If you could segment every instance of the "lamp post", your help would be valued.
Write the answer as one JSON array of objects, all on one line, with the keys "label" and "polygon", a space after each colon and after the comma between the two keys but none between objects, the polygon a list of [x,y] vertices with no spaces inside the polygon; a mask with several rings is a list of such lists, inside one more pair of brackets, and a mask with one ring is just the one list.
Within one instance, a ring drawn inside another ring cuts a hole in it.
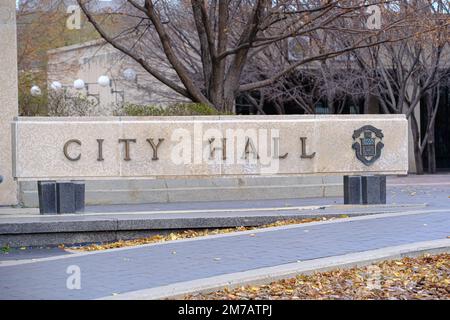
[{"label": "lamp post", "polygon": [[67,92],[66,89],[70,88],[73,86],[65,85],[64,85],[58,81],[54,81],[50,84],[50,88],[54,91],[57,92],[61,90],[64,90],[64,99],[72,99],[72,97],[67,96]]},{"label": "lamp post", "polygon": [[[137,75],[136,71],[132,68],[128,68],[123,71],[122,75],[126,81],[133,82],[137,85]],[[119,95],[121,97],[122,103],[122,104],[125,103],[125,91],[123,90],[117,90],[116,87],[116,81],[111,79],[110,85],[111,89],[111,94]],[[116,101],[117,103],[117,99],[116,97]]]},{"label": "lamp post", "polygon": [[[51,90],[58,91],[62,89],[73,88],[78,91],[85,89],[86,91],[86,96],[95,98],[96,102],[96,106],[100,104],[100,94],[98,93],[95,94],[90,92],[90,88],[94,85],[98,85],[101,87],[110,87],[110,93],[116,95],[116,103],[118,94],[121,98],[122,105],[125,101],[125,90],[116,90],[116,81],[112,79],[105,75],[101,75],[95,83],[86,83],[83,79],[78,79],[74,81],[72,86],[64,85],[57,81],[53,81],[50,86]],[[127,68],[122,74],[125,80],[136,83],[137,85],[137,74],[135,70],[131,68]],[[38,86],[32,86],[31,91],[32,95],[38,96],[42,93]],[[68,98],[65,92],[65,98]]]},{"label": "lamp post", "polygon": [[121,98],[121,101],[123,105],[125,101],[125,94],[124,90],[116,90],[116,83],[115,81],[111,79],[110,82],[111,94],[115,94],[116,97],[115,100],[117,104],[117,96],[118,94]]},{"label": "lamp post", "polygon": [[[90,86],[94,85],[98,85],[102,87],[106,87],[106,86],[110,85],[110,80],[108,76],[103,75],[98,78],[98,79],[96,83],[86,83],[84,80],[80,79],[75,80],[72,87],[76,90],[81,90],[85,89],[86,91],[86,96],[88,97],[92,97],[96,100],[96,105],[100,105],[100,94],[98,93],[95,94],[90,92]],[[57,91],[64,89],[70,88],[71,86],[61,84],[61,83],[57,81],[53,81],[50,86],[52,90]],[[66,100],[68,98],[66,94],[65,95]]]},{"label": "lamp post", "polygon": [[97,80],[97,82],[93,83],[85,83],[83,80],[79,79],[74,82],[74,88],[80,90],[84,88],[85,88],[87,92],[86,95],[89,97],[94,97],[97,101],[96,105],[100,105],[100,94],[98,93],[96,94],[90,93],[89,88],[94,85],[98,85],[101,87],[105,87],[109,86],[112,87],[111,83],[111,79],[107,76],[105,75],[101,75]]},{"label": "lamp post", "polygon": [[95,94],[91,93],[88,86],[93,85],[97,83],[87,83],[83,81],[85,80],[79,79],[78,79],[74,81],[73,86],[76,90],[81,90],[85,89],[86,91],[86,96],[88,97],[92,97],[94,98],[96,102],[95,104],[96,106],[100,104],[100,95],[99,93]]}]

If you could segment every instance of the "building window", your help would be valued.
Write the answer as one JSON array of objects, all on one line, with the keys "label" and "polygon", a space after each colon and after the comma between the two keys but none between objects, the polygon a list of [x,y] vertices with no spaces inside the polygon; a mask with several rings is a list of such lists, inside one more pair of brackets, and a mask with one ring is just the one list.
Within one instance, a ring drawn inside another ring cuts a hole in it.
[{"label": "building window", "polygon": [[329,114],[329,109],[324,103],[320,102],[316,104],[315,109],[316,114]]}]

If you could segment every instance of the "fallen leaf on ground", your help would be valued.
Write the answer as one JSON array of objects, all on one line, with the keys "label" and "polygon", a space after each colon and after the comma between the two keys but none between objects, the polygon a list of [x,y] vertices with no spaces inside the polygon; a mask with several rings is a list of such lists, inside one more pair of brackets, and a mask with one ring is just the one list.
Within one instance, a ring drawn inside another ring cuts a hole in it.
[{"label": "fallen leaf on ground", "polygon": [[426,255],[414,258],[407,257],[400,260],[386,261],[364,267],[356,267],[349,269],[337,269],[325,272],[319,272],[309,275],[300,275],[294,278],[278,280],[266,285],[252,286],[245,286],[234,289],[225,288],[222,290],[206,294],[197,294],[185,296],[184,299],[191,300],[228,300],[249,299],[253,300],[270,299],[360,299],[402,299],[435,299],[446,300],[450,299],[450,254],[445,253],[436,255]]},{"label": "fallen leaf on ground", "polygon": [[[105,250],[115,248],[128,247],[160,242],[170,241],[205,236],[210,235],[223,234],[240,231],[247,231],[266,228],[296,224],[300,224],[327,220],[331,220],[334,218],[318,217],[316,218],[292,219],[280,220],[272,223],[259,226],[245,227],[242,226],[233,228],[212,229],[192,230],[186,230],[177,232],[173,232],[165,235],[161,234],[155,235],[148,237],[129,240],[120,240],[115,242],[69,247],[68,248],[63,245],[58,246],[61,249],[67,249],[75,251],[92,251]],[[252,233],[249,236],[253,237],[257,235]]]}]

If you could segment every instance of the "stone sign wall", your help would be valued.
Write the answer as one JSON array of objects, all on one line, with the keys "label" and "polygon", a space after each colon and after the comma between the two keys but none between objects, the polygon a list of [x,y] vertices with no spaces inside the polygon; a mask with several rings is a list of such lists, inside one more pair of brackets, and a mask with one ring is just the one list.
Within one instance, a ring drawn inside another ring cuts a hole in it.
[{"label": "stone sign wall", "polygon": [[18,112],[17,64],[16,25],[16,21],[15,17],[16,11],[16,2],[13,0],[1,0],[0,3],[0,174],[4,179],[0,186],[0,205],[8,205],[17,204],[17,184],[13,179],[12,171],[11,136],[11,122]]},{"label": "stone sign wall", "polygon": [[323,115],[319,116],[224,116],[186,117],[138,117],[48,118],[19,118],[13,123],[15,159],[14,176],[22,180],[50,179],[155,178],[216,176],[287,175],[309,175],[314,174],[333,175],[356,174],[406,174],[408,167],[407,121],[403,115],[360,115],[338,116]]}]

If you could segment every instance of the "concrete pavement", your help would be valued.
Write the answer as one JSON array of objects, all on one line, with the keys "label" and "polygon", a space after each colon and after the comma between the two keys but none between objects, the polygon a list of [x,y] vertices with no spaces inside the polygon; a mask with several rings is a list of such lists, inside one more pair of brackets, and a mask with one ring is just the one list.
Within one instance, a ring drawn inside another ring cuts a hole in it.
[{"label": "concrete pavement", "polygon": [[[388,182],[388,205],[375,207],[341,206],[341,198],[330,198],[290,200],[203,202],[125,206],[90,207],[84,219],[98,215],[138,216],[147,210],[155,216],[164,215],[179,219],[188,213],[194,215],[226,215],[242,217],[242,213],[258,215],[265,211],[274,217],[279,213],[298,213],[296,206],[315,206],[302,211],[302,214],[342,214],[367,215],[331,221],[288,226],[177,241],[97,252],[70,254],[57,248],[25,250],[12,250],[9,255],[0,254],[0,299],[84,299],[162,297],[166,293],[177,288],[186,291],[186,286],[201,288],[219,283],[225,279],[227,283],[243,283],[252,277],[268,279],[275,269],[280,276],[308,268],[317,269],[324,265],[332,266],[380,257],[387,257],[394,252],[414,252],[418,250],[435,248],[436,242],[440,249],[447,250],[450,246],[450,175],[433,180],[429,177],[396,178]],[[80,268],[81,289],[67,289],[67,282],[70,276],[67,272],[70,266]],[[20,218],[16,215],[4,214],[1,219]],[[277,207],[283,208],[278,211],[268,209]],[[23,218],[32,217],[29,213],[25,213]]]},{"label": "concrete pavement", "polygon": [[421,208],[425,206],[429,209],[450,207],[450,175],[443,175],[425,176],[392,177],[388,179],[387,206],[343,206],[341,198],[276,199],[272,200],[196,202],[129,205],[89,206],[84,214],[45,216],[39,215],[36,209],[16,208],[0,208],[0,247],[8,245],[12,247],[69,244],[112,241],[149,236],[154,234],[189,228],[213,228],[243,226],[255,226],[285,219],[297,219],[313,217],[328,217],[339,216],[343,214],[351,216],[396,212]]},{"label": "concrete pavement", "polygon": [[69,244],[112,241],[142,237],[177,230],[192,228],[213,228],[243,226],[254,226],[271,223],[278,220],[317,217],[328,217],[339,216],[343,214],[351,216],[405,211],[426,206],[428,209],[450,207],[450,175],[391,177],[388,182],[387,206],[342,206],[342,198],[278,199],[272,200],[191,202],[133,205],[89,206],[84,214],[45,216],[39,215],[35,209],[16,209],[6,208],[0,209],[0,247],[8,244],[12,247]]},{"label": "concrete pavement", "polygon": [[[167,286],[173,284],[292,263],[373,250],[428,241],[445,240],[450,233],[450,209],[417,210],[403,213],[395,213],[340,219],[333,221],[296,225],[214,236],[98,252],[58,256],[49,258],[23,261],[5,261],[0,264],[0,299],[92,299],[110,297],[117,294]],[[69,276],[67,272],[70,265],[80,269],[81,290],[69,290],[66,285]]]},{"label": "concrete pavement", "polygon": [[186,210],[135,212],[90,213],[81,214],[7,216],[0,219],[0,247],[22,247],[57,246],[61,244],[77,244],[97,242],[108,242],[154,235],[189,229],[209,229],[247,226],[258,226],[283,220],[313,218],[336,218],[345,213],[346,216],[355,216],[393,212],[424,208],[424,204],[403,205],[351,206],[338,205],[322,206],[288,207],[247,208],[223,209]]}]

